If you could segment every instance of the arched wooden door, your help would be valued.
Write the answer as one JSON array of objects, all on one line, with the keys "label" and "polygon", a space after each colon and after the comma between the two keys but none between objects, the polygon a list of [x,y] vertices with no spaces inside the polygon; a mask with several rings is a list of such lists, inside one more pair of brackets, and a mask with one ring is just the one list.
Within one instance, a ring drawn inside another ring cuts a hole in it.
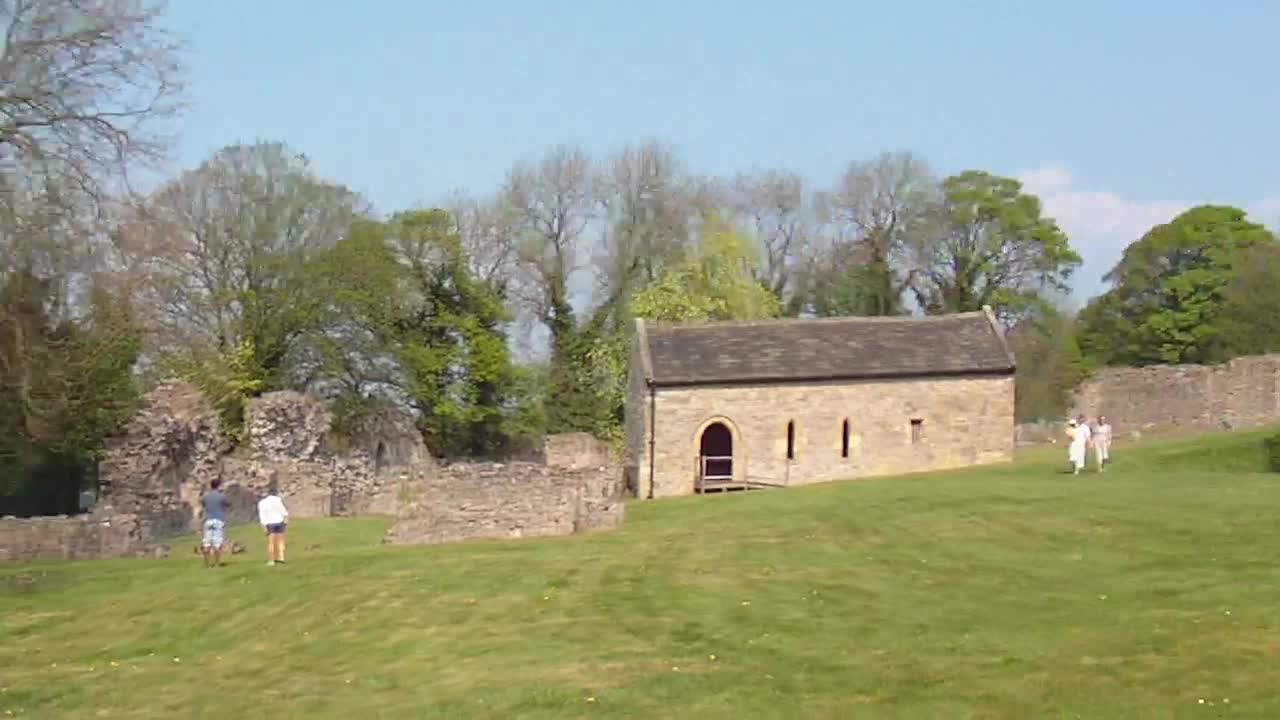
[{"label": "arched wooden door", "polygon": [[699,444],[699,465],[698,488],[700,493],[704,488],[731,483],[734,476],[733,457],[734,453],[732,433],[726,425],[720,422],[714,422],[703,430]]}]

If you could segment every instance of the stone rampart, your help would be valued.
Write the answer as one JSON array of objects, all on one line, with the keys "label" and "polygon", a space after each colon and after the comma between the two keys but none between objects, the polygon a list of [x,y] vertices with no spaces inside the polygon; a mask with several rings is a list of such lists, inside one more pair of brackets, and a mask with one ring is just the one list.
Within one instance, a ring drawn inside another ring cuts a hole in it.
[{"label": "stone rampart", "polygon": [[615,527],[621,523],[624,513],[621,469],[615,466],[571,469],[532,463],[482,464],[460,463],[444,467],[424,484],[413,488],[414,496],[401,508],[385,542],[397,544],[440,543],[476,538],[514,538],[562,535]]},{"label": "stone rampart", "polygon": [[544,461],[547,466],[560,468],[575,469],[598,467],[614,464],[609,444],[588,433],[576,432],[548,435],[544,440]]},{"label": "stone rampart", "polygon": [[1280,422],[1280,354],[1238,358],[1217,366],[1183,365],[1104,369],[1082,384],[1075,394],[1072,415],[1083,413],[1090,418],[1105,414],[1118,435],[1138,431],[1187,430],[1213,430],[1254,427]]},{"label": "stone rampart", "polygon": [[118,514],[107,517],[95,513],[90,515],[25,518],[6,517],[0,520],[0,562],[17,562],[54,559],[65,560],[129,556],[161,552],[163,547],[146,539],[136,516],[128,514]]}]

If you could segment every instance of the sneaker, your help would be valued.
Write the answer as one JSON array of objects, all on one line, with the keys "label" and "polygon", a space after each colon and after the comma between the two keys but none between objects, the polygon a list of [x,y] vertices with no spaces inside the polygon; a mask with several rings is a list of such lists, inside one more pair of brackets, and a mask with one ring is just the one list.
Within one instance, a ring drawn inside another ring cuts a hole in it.
[{"label": "sneaker", "polygon": [[270,560],[266,562],[267,567],[268,566],[273,566],[276,564],[275,561],[270,561]]}]

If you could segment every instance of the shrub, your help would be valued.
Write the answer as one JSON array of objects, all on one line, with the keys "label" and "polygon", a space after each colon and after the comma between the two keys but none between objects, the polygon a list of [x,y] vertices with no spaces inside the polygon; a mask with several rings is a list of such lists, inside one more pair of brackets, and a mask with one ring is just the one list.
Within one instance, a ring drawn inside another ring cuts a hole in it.
[{"label": "shrub", "polygon": [[1280,431],[1264,440],[1264,445],[1270,470],[1276,472],[1280,472]]}]

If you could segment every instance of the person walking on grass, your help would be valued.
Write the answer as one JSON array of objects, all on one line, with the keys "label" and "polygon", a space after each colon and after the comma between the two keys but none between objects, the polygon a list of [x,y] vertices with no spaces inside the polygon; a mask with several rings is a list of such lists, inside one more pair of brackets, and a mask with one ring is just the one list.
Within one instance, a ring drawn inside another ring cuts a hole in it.
[{"label": "person walking on grass", "polygon": [[224,532],[228,502],[226,496],[220,491],[221,479],[215,479],[210,482],[210,490],[202,496],[201,503],[202,526],[203,532],[201,545],[204,567],[216,567],[221,565],[222,549],[225,541]]},{"label": "person walking on grass", "polygon": [[1094,437],[1094,443],[1095,455],[1099,471],[1103,473],[1107,464],[1109,464],[1109,449],[1112,437],[1112,429],[1105,415],[1099,415],[1097,422],[1097,431]]},{"label": "person walking on grass", "polygon": [[285,564],[285,534],[288,512],[282,500],[277,493],[276,485],[272,483],[268,490],[268,495],[258,502],[258,511],[260,523],[263,527],[266,534],[268,558],[267,565]]},{"label": "person walking on grass", "polygon": [[1090,431],[1088,426],[1084,421],[1084,416],[1082,415],[1077,419],[1070,420],[1070,427],[1067,433],[1071,440],[1069,447],[1069,457],[1073,474],[1078,475],[1085,465],[1087,452],[1090,441]]}]

